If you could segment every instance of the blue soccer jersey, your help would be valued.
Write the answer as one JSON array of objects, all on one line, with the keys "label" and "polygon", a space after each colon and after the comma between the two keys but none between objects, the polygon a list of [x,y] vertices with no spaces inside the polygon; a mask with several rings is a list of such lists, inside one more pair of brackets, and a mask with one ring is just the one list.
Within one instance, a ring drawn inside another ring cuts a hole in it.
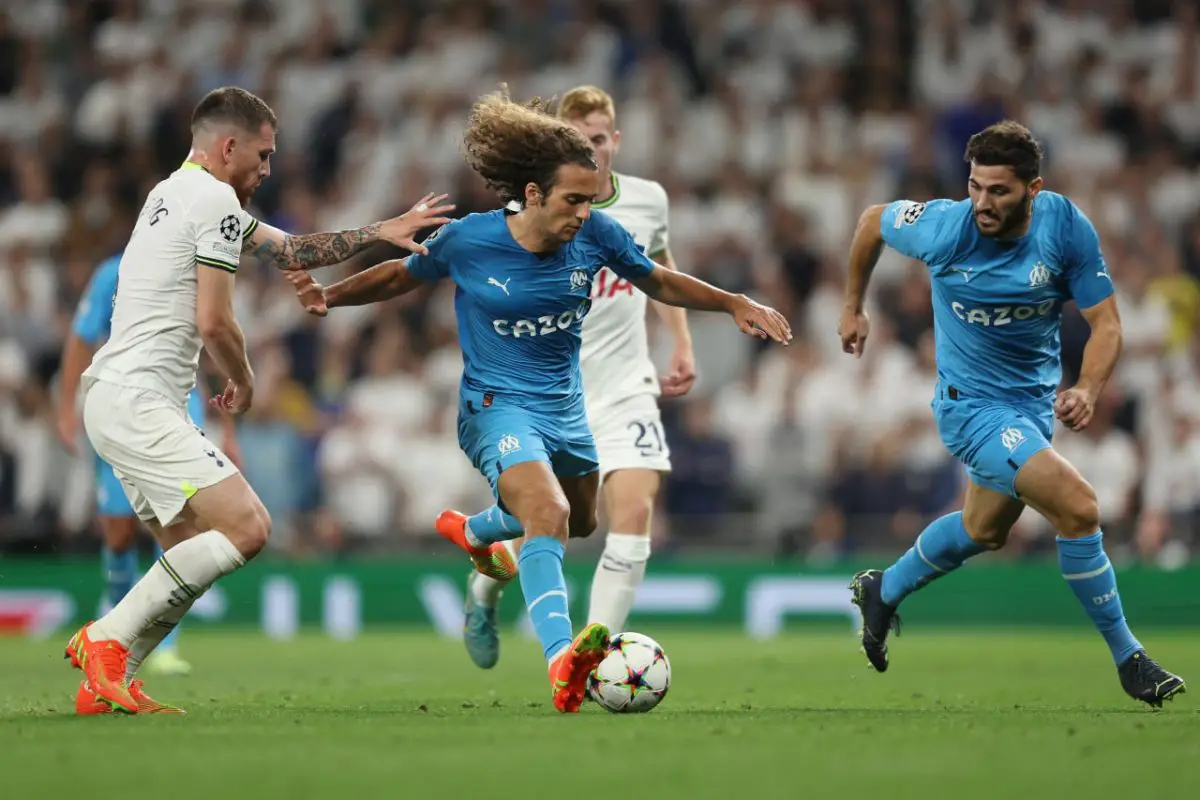
[{"label": "blue soccer jersey", "polygon": [[424,242],[430,254],[410,256],[407,270],[420,280],[432,281],[449,276],[457,286],[455,305],[464,360],[463,388],[519,400],[526,408],[551,410],[573,402],[583,392],[579,364],[581,322],[591,307],[590,292],[594,275],[605,266],[626,280],[638,280],[650,274],[655,266],[624,228],[602,212],[594,212],[574,238],[552,254],[540,255],[528,251],[515,241],[508,227],[506,210],[469,215],[446,225]]},{"label": "blue soccer jersey", "polygon": [[1058,194],[1044,190],[1034,200],[1030,230],[1020,239],[1004,240],[982,236],[975,225],[970,201],[935,200],[927,203],[898,201],[886,206],[881,223],[883,241],[895,250],[927,264],[931,277],[939,380],[972,397],[1012,400],[1042,399],[1052,396],[1061,379],[1060,328],[1063,304],[1072,298],[1085,310],[1112,295],[1113,287],[1094,226],[1072,202]]},{"label": "blue soccer jersey", "polygon": [[887,205],[881,220],[881,237],[891,248],[927,264],[931,277],[939,387],[933,404],[941,435],[951,453],[967,464],[972,479],[982,485],[1011,495],[1017,471],[1035,453],[1049,445],[1053,424],[1052,400],[1062,377],[1060,331],[1063,304],[1072,299],[1085,310],[1112,296],[1113,287],[1093,225],[1076,206],[1060,194],[1043,191],[1034,200],[1030,228],[1024,237],[1008,240],[982,236],[976,228],[970,200],[898,201]]},{"label": "blue soccer jersey", "polygon": [[546,461],[559,477],[577,477],[598,471],[598,457],[587,419],[579,361],[582,322],[591,307],[590,295],[593,278],[604,266],[630,282],[648,276],[656,267],[625,229],[602,212],[594,212],[574,238],[552,254],[534,254],[517,244],[508,227],[506,211],[470,215],[445,226],[425,241],[429,254],[409,257],[408,271],[425,282],[449,276],[456,284],[455,302],[464,367],[460,395],[458,435],[461,448],[497,492],[499,473],[521,462]]}]

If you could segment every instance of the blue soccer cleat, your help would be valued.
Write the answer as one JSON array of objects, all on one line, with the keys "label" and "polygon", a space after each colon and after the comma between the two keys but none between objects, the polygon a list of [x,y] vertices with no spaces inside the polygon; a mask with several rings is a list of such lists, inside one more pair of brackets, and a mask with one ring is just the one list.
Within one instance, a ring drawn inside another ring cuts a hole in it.
[{"label": "blue soccer cleat", "polygon": [[479,573],[473,572],[468,575],[467,589],[464,612],[463,640],[469,655],[474,664],[483,669],[490,669],[499,662],[499,638],[496,608],[483,606],[476,602],[471,585]]}]

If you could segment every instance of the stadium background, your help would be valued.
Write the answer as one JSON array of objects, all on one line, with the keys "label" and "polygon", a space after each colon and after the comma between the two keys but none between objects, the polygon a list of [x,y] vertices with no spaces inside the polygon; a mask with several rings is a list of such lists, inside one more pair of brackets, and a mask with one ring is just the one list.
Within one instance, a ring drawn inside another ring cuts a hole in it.
[{"label": "stadium background", "polygon": [[[1152,605],[1177,606],[1153,569],[1187,566],[1200,496],[1200,173],[1200,42],[1194,4],[1149,0],[996,3],[946,0],[641,0],[381,1],[365,0],[8,0],[0,11],[0,510],[0,544],[10,585],[89,584],[94,566],[69,560],[96,552],[88,458],[71,459],[56,442],[54,409],[59,351],[77,299],[96,263],[121,248],[145,191],[186,156],[188,114],[203,91],[233,83],[262,94],[280,114],[279,152],[251,210],[263,220],[295,233],[355,227],[402,211],[427,190],[449,191],[463,214],[497,204],[457,155],[459,134],[471,99],[507,80],[516,96],[553,95],[585,81],[613,91],[623,138],[617,169],[660,181],[671,194],[671,246],[682,269],[785,310],[799,336],[789,350],[758,346],[716,316],[691,315],[700,380],[689,398],[664,404],[675,468],[663,494],[652,573],[721,553],[747,562],[745,576],[721,578],[747,590],[753,574],[847,573],[850,564],[881,560],[904,549],[928,519],[959,503],[963,476],[940,446],[928,409],[933,380],[928,283],[922,267],[888,251],[875,274],[872,345],[861,362],[841,356],[835,332],[847,246],[860,208],[890,199],[965,195],[962,150],[970,133],[1008,115],[1025,121],[1045,143],[1047,187],[1071,196],[1096,222],[1119,291],[1126,352],[1087,434],[1059,433],[1056,443],[1097,487],[1113,560],[1161,588]],[[248,261],[239,275],[237,305],[258,379],[255,408],[239,425],[246,472],[273,515],[275,564],[303,562],[277,590],[284,599],[358,555],[395,556],[396,572],[358,573],[347,603],[372,606],[370,585],[427,589],[420,564],[448,554],[429,524],[442,507],[482,508],[489,494],[455,444],[452,402],[460,369],[449,284],[383,305],[306,319],[279,275]],[[1051,531],[1027,514],[992,574],[1015,568],[1022,580],[1057,592]],[[1068,381],[1080,360],[1087,324],[1070,308],[1062,332]],[[395,254],[382,246],[323,276],[329,280]],[[671,344],[651,319],[655,351],[662,364]],[[588,559],[575,558],[578,582],[587,581]]]}]

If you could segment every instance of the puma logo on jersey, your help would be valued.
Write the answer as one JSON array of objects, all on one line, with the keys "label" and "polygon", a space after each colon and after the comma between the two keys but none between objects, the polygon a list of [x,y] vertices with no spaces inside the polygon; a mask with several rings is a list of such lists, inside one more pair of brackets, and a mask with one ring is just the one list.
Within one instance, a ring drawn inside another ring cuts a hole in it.
[{"label": "puma logo on jersey", "polygon": [[508,285],[512,278],[507,279],[502,283],[493,277],[488,277],[487,284],[498,287],[504,292],[506,296],[510,296]]},{"label": "puma logo on jersey", "polygon": [[591,308],[591,300],[586,300],[573,310],[568,309],[557,315],[545,315],[532,320],[517,320],[513,321],[502,319],[493,320],[493,327],[497,334],[517,338],[528,336],[544,336],[553,334],[559,331],[567,330],[576,323],[581,321]]},{"label": "puma logo on jersey", "polygon": [[1057,299],[1049,299],[1035,306],[1003,306],[991,308],[968,308],[958,301],[951,303],[951,308],[958,318],[970,324],[978,324],[988,327],[994,327],[1008,325],[1015,321],[1024,321],[1036,317],[1044,317],[1050,315],[1057,303]]}]

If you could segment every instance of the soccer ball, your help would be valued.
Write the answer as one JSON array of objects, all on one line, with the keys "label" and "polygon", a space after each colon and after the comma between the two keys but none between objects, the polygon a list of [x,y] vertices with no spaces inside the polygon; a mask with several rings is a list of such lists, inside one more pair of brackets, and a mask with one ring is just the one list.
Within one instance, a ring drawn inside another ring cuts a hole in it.
[{"label": "soccer ball", "polygon": [[670,663],[662,647],[650,637],[635,632],[623,632],[612,636],[606,657],[588,678],[588,696],[601,706],[612,713],[637,713],[648,712],[657,706],[666,695],[670,687],[671,675]]}]

